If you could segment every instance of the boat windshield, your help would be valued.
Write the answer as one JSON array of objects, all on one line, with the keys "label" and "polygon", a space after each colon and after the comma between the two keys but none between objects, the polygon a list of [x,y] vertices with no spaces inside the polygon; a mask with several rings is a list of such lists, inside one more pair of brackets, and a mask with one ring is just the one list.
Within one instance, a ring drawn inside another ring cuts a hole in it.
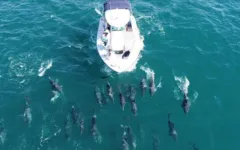
[{"label": "boat windshield", "polygon": [[127,29],[124,27],[117,27],[111,26],[111,31],[123,31]]}]

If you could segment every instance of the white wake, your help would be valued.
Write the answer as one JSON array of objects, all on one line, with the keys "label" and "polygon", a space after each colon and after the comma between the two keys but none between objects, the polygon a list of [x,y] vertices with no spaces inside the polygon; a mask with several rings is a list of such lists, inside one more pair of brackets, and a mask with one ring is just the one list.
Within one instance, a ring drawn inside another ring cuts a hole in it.
[{"label": "white wake", "polygon": [[52,60],[48,60],[43,62],[42,61],[41,66],[38,71],[38,76],[41,77],[45,74],[46,71],[52,67]]}]

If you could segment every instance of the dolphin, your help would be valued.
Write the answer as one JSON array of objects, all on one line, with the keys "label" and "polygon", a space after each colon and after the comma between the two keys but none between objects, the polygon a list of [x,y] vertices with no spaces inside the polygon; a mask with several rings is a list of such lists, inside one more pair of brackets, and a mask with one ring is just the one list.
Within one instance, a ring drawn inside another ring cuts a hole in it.
[{"label": "dolphin", "polygon": [[125,150],[129,150],[129,147],[126,136],[126,131],[124,131],[122,139],[122,149]]},{"label": "dolphin", "polygon": [[155,136],[153,136],[153,149],[155,150],[159,150],[159,141],[157,137]]},{"label": "dolphin", "polygon": [[78,123],[77,122],[78,116],[77,108],[76,110],[75,106],[72,106],[71,113],[72,119],[74,124]]},{"label": "dolphin", "polygon": [[119,92],[120,104],[122,108],[123,111],[126,103],[125,98],[122,93],[120,87],[119,88]]},{"label": "dolphin", "polygon": [[4,124],[2,118],[0,121],[0,135],[4,132],[5,128],[4,130]]},{"label": "dolphin", "polygon": [[[4,126],[4,122],[3,122],[3,119],[0,120],[0,146],[1,144],[4,144],[6,136],[7,133],[6,133],[6,130]],[[0,147],[1,147],[1,146]]]},{"label": "dolphin", "polygon": [[29,125],[31,123],[32,119],[31,109],[29,103],[29,99],[30,101],[29,97],[25,97],[25,105],[23,117],[24,117],[24,121],[28,123]]},{"label": "dolphin", "polygon": [[114,101],[114,97],[113,94],[114,96],[113,90],[109,82],[107,82],[107,86],[106,84],[108,96],[110,97],[112,101]]},{"label": "dolphin", "polygon": [[136,91],[133,85],[130,85],[129,88],[129,94],[130,92],[129,96],[130,100],[135,100],[136,92]]},{"label": "dolphin", "polygon": [[121,125],[121,127],[123,127],[124,131],[123,130],[122,143],[122,150],[129,150],[129,147],[127,134],[126,130],[124,126]]},{"label": "dolphin", "polygon": [[108,99],[106,95],[104,94],[104,90],[101,90],[102,102],[103,104],[107,104],[108,103]]},{"label": "dolphin", "polygon": [[92,126],[91,129],[92,136],[94,136],[95,137],[97,133],[97,128],[96,121],[97,115],[96,117],[95,111],[93,117],[92,115],[91,126]]},{"label": "dolphin", "polygon": [[131,100],[132,112],[134,116],[137,116],[137,107],[136,100]]},{"label": "dolphin", "polygon": [[76,116],[78,117],[77,120],[77,125],[80,129],[80,134],[83,134],[84,128],[84,118],[79,114]]},{"label": "dolphin", "polygon": [[83,117],[80,121],[80,130],[81,134],[83,134],[84,128],[84,120]]},{"label": "dolphin", "polygon": [[71,123],[70,122],[71,118],[69,114],[68,114],[64,121],[65,136],[65,137],[68,141],[70,138],[71,133],[72,129]]},{"label": "dolphin", "polygon": [[102,142],[102,138],[100,133],[97,128],[96,119],[97,117],[95,113],[95,109],[94,112],[94,114],[92,118],[91,125],[91,132],[92,136],[95,141],[95,142],[100,143]]},{"label": "dolphin", "polygon": [[55,81],[49,77],[48,76],[49,81],[52,86],[52,89],[58,91],[58,92],[62,92],[62,86],[61,86]]},{"label": "dolphin", "polygon": [[136,142],[136,138],[135,138],[132,130],[130,126],[126,126],[128,127],[125,129],[127,129],[127,133],[129,141],[129,143],[130,143],[132,148],[135,149],[136,149],[136,145],[137,147]]},{"label": "dolphin", "polygon": [[172,138],[175,140],[173,141],[177,141],[177,137],[178,135],[176,130],[174,126],[174,124],[171,120],[171,113],[168,113],[168,123],[169,131],[169,135],[173,137]]},{"label": "dolphin", "polygon": [[147,88],[147,84],[145,78],[142,78],[141,83],[140,81],[140,86],[142,94],[143,97],[145,93]]},{"label": "dolphin", "polygon": [[153,95],[156,91],[155,82],[153,74],[150,79],[150,83],[149,86],[150,90],[149,88],[150,94],[152,97]]},{"label": "dolphin", "polygon": [[191,103],[189,100],[189,99],[186,93],[184,93],[184,97],[181,107],[182,105],[182,107],[184,111],[185,115],[187,115],[190,109]]},{"label": "dolphin", "polygon": [[137,107],[135,98],[136,94],[136,91],[134,87],[132,86],[134,85],[130,85],[129,88],[129,96],[131,104],[132,109],[131,107],[133,115],[136,116],[137,114]]},{"label": "dolphin", "polygon": [[102,107],[102,95],[100,90],[96,85],[95,90],[95,92],[98,104]]}]

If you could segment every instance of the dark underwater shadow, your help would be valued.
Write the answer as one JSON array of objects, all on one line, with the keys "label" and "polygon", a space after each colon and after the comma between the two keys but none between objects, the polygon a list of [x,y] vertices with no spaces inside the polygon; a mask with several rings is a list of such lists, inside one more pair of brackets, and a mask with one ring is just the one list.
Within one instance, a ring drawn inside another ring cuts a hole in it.
[{"label": "dark underwater shadow", "polygon": [[[73,30],[73,32],[69,35],[68,39],[71,44],[72,42],[72,44],[68,49],[68,55],[63,56],[64,60],[65,60],[72,65],[76,65],[77,67],[72,71],[77,72],[84,72],[84,75],[92,79],[90,80],[95,81],[107,76],[107,74],[102,71],[105,66],[104,62],[101,59],[97,51],[96,44],[96,38],[97,34],[98,22],[90,24],[85,23],[81,23],[81,26],[78,28],[84,29],[83,31]],[[77,45],[82,45],[79,47],[75,45]]]}]

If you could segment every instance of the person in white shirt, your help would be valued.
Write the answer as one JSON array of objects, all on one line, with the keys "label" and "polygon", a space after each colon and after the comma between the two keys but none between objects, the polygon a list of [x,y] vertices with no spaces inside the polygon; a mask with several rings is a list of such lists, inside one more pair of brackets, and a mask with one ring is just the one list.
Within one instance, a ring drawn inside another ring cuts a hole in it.
[{"label": "person in white shirt", "polygon": [[103,42],[104,46],[106,46],[108,42],[109,38],[109,30],[107,28],[103,33],[102,37],[101,38]]}]

